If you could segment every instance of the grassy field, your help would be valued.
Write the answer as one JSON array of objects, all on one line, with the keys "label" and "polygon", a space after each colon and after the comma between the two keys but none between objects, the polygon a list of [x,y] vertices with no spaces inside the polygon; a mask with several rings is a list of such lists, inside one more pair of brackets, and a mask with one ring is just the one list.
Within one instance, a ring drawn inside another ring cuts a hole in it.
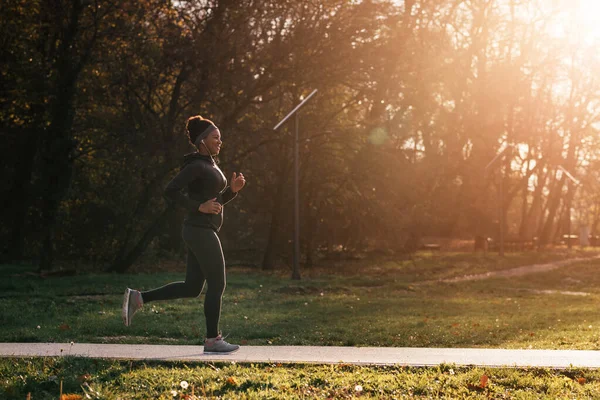
[{"label": "grassy field", "polygon": [[[549,272],[508,279],[493,279],[447,284],[433,280],[508,268],[539,262],[535,254],[512,254],[503,262],[496,256],[455,254],[437,255],[424,254],[412,261],[396,262],[383,260],[379,262],[355,261],[343,264],[332,272],[314,271],[306,272],[303,281],[291,281],[287,274],[266,274],[255,271],[232,269],[228,274],[228,285],[224,298],[221,328],[232,341],[251,345],[331,345],[364,346],[548,348],[557,349],[600,349],[600,315],[598,311],[600,292],[599,261],[580,263]],[[51,278],[31,277],[23,266],[3,266],[3,278],[0,284],[0,342],[58,342],[195,344],[200,342],[204,333],[202,298],[150,303],[135,317],[132,328],[124,327],[119,316],[123,289],[128,285],[142,289],[155,287],[183,277],[181,272],[130,275],[90,274]]]},{"label": "grassy field", "polygon": [[66,357],[56,359],[0,360],[0,374],[2,378],[0,398],[25,399],[28,392],[35,400],[58,399],[62,382],[63,399],[76,400],[83,399],[196,399],[203,398],[246,399],[349,399],[357,398],[380,399],[425,398],[470,399],[595,399],[600,395],[600,371],[572,369],[559,371],[544,369],[497,369],[471,368],[443,365],[434,368],[366,367],[346,365],[301,365],[261,364],[257,365],[136,362],[79,359]]},{"label": "grassy field", "polygon": [[[303,281],[290,281],[288,273],[272,273],[230,268],[220,327],[231,341],[245,345],[330,345],[359,346],[581,349],[600,349],[600,287],[599,260],[580,262],[547,272],[509,278],[497,278],[448,284],[438,280],[575,257],[588,257],[594,254],[560,253],[509,253],[504,260],[493,254],[420,253],[412,260],[369,259],[332,263],[325,268],[303,271]],[[39,398],[57,398],[58,381],[63,379],[66,388],[82,395],[87,384],[99,393],[96,398],[172,398],[171,390],[177,390],[176,398],[192,394],[178,386],[182,380],[195,384],[195,396],[237,398],[286,398],[352,397],[545,398],[593,398],[590,393],[600,394],[600,377],[597,371],[567,371],[460,368],[449,366],[422,369],[313,366],[155,364],[67,359],[0,360],[1,393],[23,397],[28,392],[37,393]],[[0,265],[0,342],[66,342],[200,344],[203,334],[202,298],[147,304],[134,320],[133,326],[125,329],[120,319],[120,305],[124,287],[151,288],[182,278],[182,271],[127,275],[89,274],[50,278],[31,276],[32,267]],[[489,376],[489,383],[482,385],[480,378]],[[87,383],[76,377],[91,376]],[[55,397],[43,397],[47,391]]]}]

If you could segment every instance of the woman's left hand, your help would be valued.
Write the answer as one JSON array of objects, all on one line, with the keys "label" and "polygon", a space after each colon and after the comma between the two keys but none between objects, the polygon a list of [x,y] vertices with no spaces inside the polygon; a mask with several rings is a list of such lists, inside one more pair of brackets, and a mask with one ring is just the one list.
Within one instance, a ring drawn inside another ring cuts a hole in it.
[{"label": "woman's left hand", "polygon": [[242,173],[238,174],[237,176],[235,171],[233,173],[230,186],[232,191],[236,193],[242,189],[244,187],[245,183],[245,179]]}]

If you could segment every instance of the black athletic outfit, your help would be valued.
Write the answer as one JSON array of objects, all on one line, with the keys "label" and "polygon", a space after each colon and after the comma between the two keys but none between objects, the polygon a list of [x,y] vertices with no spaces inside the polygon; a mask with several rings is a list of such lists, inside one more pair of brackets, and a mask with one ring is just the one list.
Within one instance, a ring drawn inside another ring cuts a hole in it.
[{"label": "black athletic outfit", "polygon": [[210,157],[195,152],[184,157],[184,164],[179,173],[166,186],[164,194],[170,203],[185,207],[188,211],[184,220],[182,236],[187,248],[187,264],[185,281],[171,283],[159,288],[141,293],[144,303],[157,300],[198,297],[206,281],[207,289],[204,305],[204,312],[206,320],[207,338],[217,337],[221,308],[222,295],[226,287],[225,264],[221,244],[217,234],[223,222],[223,207],[220,214],[208,214],[197,211],[201,204],[213,198],[223,206],[238,195],[232,192],[223,173]]}]

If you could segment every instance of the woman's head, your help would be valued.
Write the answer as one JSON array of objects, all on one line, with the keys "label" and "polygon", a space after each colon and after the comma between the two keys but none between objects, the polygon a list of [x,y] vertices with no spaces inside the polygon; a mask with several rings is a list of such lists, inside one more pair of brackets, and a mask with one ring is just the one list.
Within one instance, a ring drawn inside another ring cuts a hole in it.
[{"label": "woman's head", "polygon": [[210,155],[216,155],[219,153],[222,142],[221,141],[221,136],[220,132],[213,122],[198,115],[190,117],[187,121],[186,128],[188,137],[190,142],[197,148],[200,153],[206,153]]}]

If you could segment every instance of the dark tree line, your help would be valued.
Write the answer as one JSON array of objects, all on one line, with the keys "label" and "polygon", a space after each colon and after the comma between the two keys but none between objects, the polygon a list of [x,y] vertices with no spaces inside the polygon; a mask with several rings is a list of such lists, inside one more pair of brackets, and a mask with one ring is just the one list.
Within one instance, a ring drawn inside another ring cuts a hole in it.
[{"label": "dark tree line", "polygon": [[[167,253],[181,250],[179,233],[182,211],[166,207],[161,190],[178,169],[184,153],[193,151],[184,134],[185,118],[197,113],[210,118],[221,128],[225,145],[219,161],[227,176],[241,170],[249,181],[243,195],[229,206],[222,236],[227,248],[253,250],[261,267],[270,270],[285,262],[292,248],[292,169],[293,129],[274,132],[271,127],[313,89],[319,88],[318,96],[301,113],[301,200],[303,260],[309,265],[323,251],[381,248],[406,252],[424,236],[469,237],[498,233],[498,206],[506,216],[508,236],[525,240],[538,237],[541,244],[551,244],[572,226],[588,226],[595,235],[600,221],[600,204],[597,193],[599,95],[597,43],[556,34],[557,21],[576,31],[576,21],[569,25],[567,3],[542,4],[533,0],[409,1],[404,2],[323,0],[309,2],[240,0],[138,1],[104,0],[5,0],[0,6],[0,123],[3,181],[0,235],[4,260],[34,259],[46,271],[60,260],[79,260],[122,273],[151,248]],[[507,144],[515,146],[503,165],[484,177],[483,168]],[[563,168],[578,176],[583,186],[571,184]],[[498,203],[499,179],[506,190],[502,205]]]}]

